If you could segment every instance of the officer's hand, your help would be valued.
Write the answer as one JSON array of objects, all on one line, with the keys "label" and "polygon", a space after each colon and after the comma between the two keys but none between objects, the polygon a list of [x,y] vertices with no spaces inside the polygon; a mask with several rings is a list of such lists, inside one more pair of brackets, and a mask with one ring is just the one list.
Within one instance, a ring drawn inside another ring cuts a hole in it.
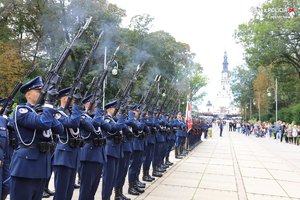
[{"label": "officer's hand", "polygon": [[82,95],[78,92],[77,91],[74,95],[73,93],[73,98],[76,104],[79,105],[80,104],[82,99]]},{"label": "officer's hand", "polygon": [[50,88],[47,92],[45,100],[45,103],[48,104],[54,105],[55,103],[55,101],[59,93],[58,92],[56,88],[52,87],[53,88]]}]

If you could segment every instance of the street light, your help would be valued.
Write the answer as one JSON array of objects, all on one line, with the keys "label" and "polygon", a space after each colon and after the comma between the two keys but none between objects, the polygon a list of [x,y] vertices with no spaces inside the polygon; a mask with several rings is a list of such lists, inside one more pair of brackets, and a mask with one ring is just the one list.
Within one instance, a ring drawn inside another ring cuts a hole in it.
[{"label": "street light", "polygon": [[275,80],[275,87],[276,88],[272,87],[267,88],[267,94],[270,98],[272,95],[270,91],[268,91],[272,88],[274,89],[275,97],[275,120],[277,123],[278,119],[278,86],[277,77]]},{"label": "street light", "polygon": [[117,64],[113,67],[112,71],[112,75],[114,75],[114,76],[118,74],[118,63],[115,59],[114,62]]}]

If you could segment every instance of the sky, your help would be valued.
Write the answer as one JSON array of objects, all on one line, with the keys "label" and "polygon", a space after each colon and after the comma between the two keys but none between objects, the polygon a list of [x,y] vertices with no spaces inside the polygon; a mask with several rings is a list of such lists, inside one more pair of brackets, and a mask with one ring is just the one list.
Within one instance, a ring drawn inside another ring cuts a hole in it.
[{"label": "sky", "polygon": [[255,7],[266,1],[264,0],[217,0],[213,1],[205,0],[128,0],[108,0],[109,3],[115,4],[119,7],[126,10],[127,17],[123,19],[123,26],[127,27],[131,18],[136,15],[147,14],[154,18],[153,25],[151,31],[162,30],[169,33],[178,41],[189,44],[192,52],[196,54],[195,61],[201,64],[204,70],[204,74],[209,80],[207,86],[199,91],[208,93],[201,104],[207,104],[208,99],[213,103],[220,86],[222,65],[225,50],[228,56],[229,70],[233,70],[237,66],[245,64],[243,57],[243,49],[241,45],[237,43],[233,36],[238,27],[238,25],[249,21],[251,17],[251,7]]}]

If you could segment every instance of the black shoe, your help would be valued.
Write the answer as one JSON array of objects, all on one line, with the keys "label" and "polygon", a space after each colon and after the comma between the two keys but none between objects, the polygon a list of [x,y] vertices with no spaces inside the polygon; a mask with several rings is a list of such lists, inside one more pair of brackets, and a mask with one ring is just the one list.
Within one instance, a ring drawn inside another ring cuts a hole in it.
[{"label": "black shoe", "polygon": [[157,177],[162,177],[163,176],[160,172],[156,171],[153,171],[152,176]]},{"label": "black shoe", "polygon": [[165,172],[166,170],[166,169],[159,167],[157,169],[158,172]]},{"label": "black shoe", "polygon": [[148,176],[144,176],[143,175],[142,180],[148,182],[152,182],[153,180]]},{"label": "black shoe", "polygon": [[76,183],[74,185],[75,190],[76,189],[80,188],[80,185]]},{"label": "black shoe", "polygon": [[181,156],[175,156],[176,159],[183,159],[183,157]]},{"label": "black shoe", "polygon": [[165,170],[169,167],[169,166],[162,164],[161,163],[160,168],[161,168]]},{"label": "black shoe", "polygon": [[165,164],[171,166],[173,165],[173,163],[169,161],[168,162],[167,160]]},{"label": "black shoe", "polygon": [[129,187],[128,190],[128,194],[134,195],[138,196],[136,195],[140,195],[140,194],[134,187]]},{"label": "black shoe", "polygon": [[44,190],[43,194],[43,198],[49,198],[51,196],[46,192]]},{"label": "black shoe", "polygon": [[131,200],[131,199],[127,197],[123,194],[121,194],[122,200]]},{"label": "black shoe", "polygon": [[139,188],[145,188],[146,186],[146,184],[141,182],[138,180],[137,179],[136,184]]},{"label": "black shoe", "polygon": [[43,190],[51,196],[54,196],[55,192],[50,190],[49,188],[45,188],[47,189]]},{"label": "black shoe", "polygon": [[138,185],[135,185],[134,188],[138,193],[144,193],[145,190],[142,188],[138,187]]},{"label": "black shoe", "polygon": [[155,178],[149,175],[147,175],[150,180],[151,178],[154,182]]}]

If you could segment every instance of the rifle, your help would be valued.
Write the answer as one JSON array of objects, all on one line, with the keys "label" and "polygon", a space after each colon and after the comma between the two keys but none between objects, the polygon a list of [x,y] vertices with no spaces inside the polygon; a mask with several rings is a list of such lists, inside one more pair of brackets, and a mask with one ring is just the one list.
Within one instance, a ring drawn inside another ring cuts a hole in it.
[{"label": "rifle", "polygon": [[[154,103],[151,105],[150,106],[148,110],[149,111],[152,113],[153,113],[157,105],[159,98],[159,94],[160,94],[158,90],[156,94],[156,95],[154,99],[155,99]],[[159,75],[159,76],[156,83],[158,84],[156,85],[158,85],[161,78],[161,75]]]},{"label": "rifle", "polygon": [[178,97],[174,103],[172,109],[168,118],[169,121],[170,118],[174,118],[175,112],[176,114],[176,107],[177,109],[178,105],[180,103],[179,99],[180,101],[180,95],[178,95]]},{"label": "rifle", "polygon": [[134,84],[136,81],[141,71],[141,70],[145,63],[141,64],[143,65],[138,65],[136,70],[132,77],[128,82],[125,88],[118,101],[118,103],[114,113],[113,116],[115,116],[121,107],[122,106],[126,108],[130,102],[131,101],[131,97],[129,96],[133,89]]},{"label": "rifle", "polygon": [[55,87],[61,78],[59,75],[59,72],[62,68],[64,64],[71,52],[71,48],[72,48],[76,40],[80,38],[85,31],[89,25],[91,21],[91,16],[86,22],[84,26],[82,26],[75,36],[70,44],[65,48],[63,52],[60,56],[56,64],[55,65],[47,75],[45,82],[41,90],[41,93],[38,99],[34,108],[35,109],[39,108],[46,95],[47,91]]},{"label": "rifle", "polygon": [[160,107],[159,111],[157,115],[158,118],[159,116],[162,112],[164,107],[168,108],[166,107],[168,107],[170,102],[173,97],[174,97],[175,93],[173,93],[172,98],[170,98],[166,106],[165,105],[166,102],[168,98],[168,97],[167,93],[166,96],[164,98],[163,102]]},{"label": "rifle", "polygon": [[98,47],[99,46],[99,42],[103,34],[103,30],[99,35],[88,55],[85,57],[84,61],[80,66],[76,76],[75,81],[74,81],[70,91],[68,97],[66,104],[64,108],[64,111],[68,110],[70,105],[73,98],[73,95],[77,93],[80,89],[81,85],[81,81],[80,81],[82,77],[84,70],[85,70],[88,63],[94,52]]},{"label": "rifle", "polygon": [[109,69],[108,67],[115,61],[117,53],[119,49],[119,46],[118,46],[115,51],[111,58],[106,64],[107,66],[103,73],[102,73],[101,77],[98,77],[95,83],[95,86],[92,91],[91,95],[92,95],[89,106],[87,110],[88,111],[90,112],[94,103],[96,102],[97,103],[97,107],[99,107],[101,96],[102,98],[103,92],[103,84],[106,77],[108,73]]},{"label": "rifle", "polygon": [[35,65],[30,69],[29,69],[23,79],[22,79],[16,84],[11,92],[7,98],[5,102],[0,111],[0,115],[7,114],[7,110],[9,110],[12,106],[13,104],[13,100],[15,96],[23,84],[24,81],[34,72],[37,67],[37,65]]},{"label": "rifle", "polygon": [[157,82],[159,77],[159,75],[156,75],[154,81],[153,80],[150,86],[146,92],[141,98],[139,102],[139,103],[141,106],[141,110],[142,112],[146,110],[148,101],[152,99],[151,98],[153,94],[153,92],[151,92],[152,89]]},{"label": "rifle", "polygon": [[89,85],[88,88],[85,93],[83,99],[87,97],[87,95],[91,92],[91,88],[92,90],[95,86],[96,80],[98,78],[94,77],[93,77],[92,81]]}]

